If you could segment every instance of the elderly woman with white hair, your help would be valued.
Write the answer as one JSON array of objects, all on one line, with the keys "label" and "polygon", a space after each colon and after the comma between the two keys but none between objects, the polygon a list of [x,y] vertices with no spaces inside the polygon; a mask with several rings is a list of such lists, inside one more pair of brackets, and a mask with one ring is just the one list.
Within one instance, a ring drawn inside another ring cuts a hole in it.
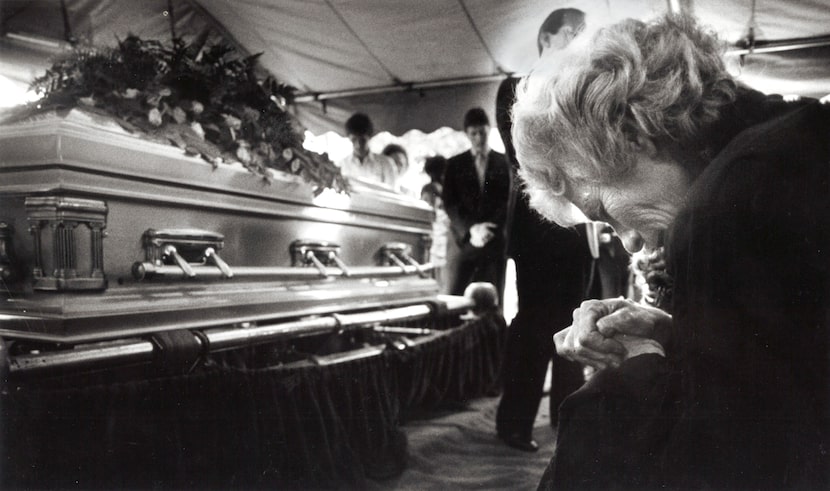
[{"label": "elderly woman with white hair", "polygon": [[668,269],[674,284],[669,312],[620,299],[586,301],[574,313],[572,325],[555,336],[558,354],[596,369],[594,377],[562,404],[556,451],[539,488],[543,489],[742,488],[828,489],[829,481],[830,362],[830,109],[812,100],[790,103],[738,86],[723,65],[720,44],[690,17],[667,16],[649,24],[627,20],[573,44],[557,58],[546,59],[526,81],[513,109],[515,147],[532,205],[554,221],[571,226],[580,214],[612,225],[631,249],[665,247]]}]

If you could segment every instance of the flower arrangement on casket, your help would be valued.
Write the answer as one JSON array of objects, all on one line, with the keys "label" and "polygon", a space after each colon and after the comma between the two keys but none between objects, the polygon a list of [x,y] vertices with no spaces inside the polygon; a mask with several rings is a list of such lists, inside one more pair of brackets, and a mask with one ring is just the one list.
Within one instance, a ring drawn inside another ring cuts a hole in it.
[{"label": "flower arrangement on casket", "polygon": [[270,168],[298,175],[314,185],[316,194],[328,188],[338,191],[348,191],[348,186],[339,169],[327,157],[302,149],[302,130],[287,108],[295,89],[279,82],[271,76],[260,79],[255,72],[258,55],[246,57],[235,56],[233,48],[225,44],[207,45],[203,42],[186,43],[178,38],[168,48],[160,42],[131,35],[112,48],[76,48],[69,56],[55,62],[45,74],[33,81],[31,88],[44,96],[29,108],[29,112],[79,108],[112,117],[124,128],[143,137],[175,145],[192,155],[198,155],[213,164],[239,162],[247,169],[268,179]]}]

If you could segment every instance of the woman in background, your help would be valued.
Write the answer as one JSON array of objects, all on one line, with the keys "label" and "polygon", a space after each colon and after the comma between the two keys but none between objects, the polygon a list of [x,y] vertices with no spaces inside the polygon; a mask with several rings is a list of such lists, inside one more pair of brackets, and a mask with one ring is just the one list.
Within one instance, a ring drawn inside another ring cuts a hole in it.
[{"label": "woman in background", "polygon": [[402,146],[396,143],[390,143],[384,147],[381,153],[389,158],[394,162],[396,171],[396,178],[394,184],[395,190],[401,193],[409,195],[411,191],[406,181],[407,173],[409,169],[409,158],[406,149]]}]

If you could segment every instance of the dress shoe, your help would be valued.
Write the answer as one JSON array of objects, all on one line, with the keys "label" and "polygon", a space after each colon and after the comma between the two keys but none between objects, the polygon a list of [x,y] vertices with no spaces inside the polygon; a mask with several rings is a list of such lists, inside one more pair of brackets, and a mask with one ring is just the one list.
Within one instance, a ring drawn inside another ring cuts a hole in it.
[{"label": "dress shoe", "polygon": [[527,437],[523,437],[516,433],[509,434],[499,434],[499,438],[509,446],[525,452],[535,452],[539,449],[537,442],[531,438]]}]

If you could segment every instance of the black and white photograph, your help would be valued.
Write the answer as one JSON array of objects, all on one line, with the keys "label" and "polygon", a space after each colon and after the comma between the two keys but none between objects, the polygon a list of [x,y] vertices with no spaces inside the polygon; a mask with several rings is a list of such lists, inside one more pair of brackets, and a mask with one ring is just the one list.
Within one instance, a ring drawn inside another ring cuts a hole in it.
[{"label": "black and white photograph", "polygon": [[518,490],[786,490],[830,490],[830,0],[0,0],[0,490],[34,490],[364,490],[371,491]]}]

